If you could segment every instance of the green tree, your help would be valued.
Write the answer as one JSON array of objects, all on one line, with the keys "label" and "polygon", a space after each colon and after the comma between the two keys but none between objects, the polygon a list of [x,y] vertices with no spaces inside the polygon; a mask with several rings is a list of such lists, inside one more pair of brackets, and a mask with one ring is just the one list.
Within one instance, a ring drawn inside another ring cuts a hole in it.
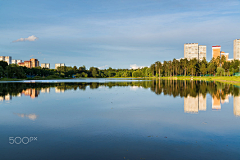
[{"label": "green tree", "polygon": [[0,78],[4,77],[5,76],[3,67],[1,65],[0,67]]}]

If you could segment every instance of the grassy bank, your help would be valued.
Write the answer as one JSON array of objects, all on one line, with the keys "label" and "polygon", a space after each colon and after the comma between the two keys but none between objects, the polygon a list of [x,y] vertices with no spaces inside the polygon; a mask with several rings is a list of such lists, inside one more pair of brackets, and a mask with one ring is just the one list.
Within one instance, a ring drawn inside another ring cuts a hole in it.
[{"label": "grassy bank", "polygon": [[193,76],[189,76],[183,77],[185,76],[179,77],[174,76],[172,77],[161,77],[161,79],[167,79],[182,80],[196,80],[211,81],[216,81],[224,83],[237,85],[240,86],[240,77],[232,76],[234,77],[215,76],[217,77],[212,76],[214,77],[206,77],[202,76],[202,77],[197,76],[197,77],[195,76],[191,77]]}]

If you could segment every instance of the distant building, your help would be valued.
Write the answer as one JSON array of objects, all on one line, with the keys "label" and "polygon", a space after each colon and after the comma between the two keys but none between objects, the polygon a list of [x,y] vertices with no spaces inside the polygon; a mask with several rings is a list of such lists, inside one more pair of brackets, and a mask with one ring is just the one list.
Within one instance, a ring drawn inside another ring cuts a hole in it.
[{"label": "distant building", "polygon": [[46,68],[50,69],[50,63],[42,63],[41,66],[41,68]]},{"label": "distant building", "polygon": [[17,64],[20,63],[22,63],[22,60],[17,60]]},{"label": "distant building", "polygon": [[198,49],[199,55],[199,60],[201,61],[205,58],[206,60],[206,53],[207,49],[206,45],[199,45]]},{"label": "distant building", "polygon": [[22,60],[12,60],[12,64],[15,64],[22,63]]},{"label": "distant building", "polygon": [[35,59],[33,58],[28,61],[23,61],[25,62],[18,63],[18,65],[24,67],[24,66],[28,68],[39,67],[39,63],[38,59]]},{"label": "distant building", "polygon": [[59,67],[65,66],[65,63],[58,63],[56,64],[55,65],[55,69],[57,69]]},{"label": "distant building", "polygon": [[215,45],[217,46],[212,46],[212,58],[216,58],[215,59],[219,56],[220,58],[221,52],[221,46],[219,45]]},{"label": "distant building", "polygon": [[187,58],[189,60],[196,58],[198,60],[203,60],[203,58],[206,58],[206,50],[207,52],[206,47],[207,49],[206,45],[198,45],[198,43],[187,43],[185,44],[184,45],[184,58]]},{"label": "distant building", "polygon": [[240,60],[240,39],[235,39],[234,42],[233,51],[233,55],[234,59],[239,60]]},{"label": "distant building", "polygon": [[221,58],[224,56],[227,62],[229,59],[229,53],[225,53],[224,51],[219,52],[221,53]]},{"label": "distant building", "polygon": [[4,61],[8,63],[9,64],[7,65],[12,64],[12,57],[10,56],[0,56],[0,61]]}]

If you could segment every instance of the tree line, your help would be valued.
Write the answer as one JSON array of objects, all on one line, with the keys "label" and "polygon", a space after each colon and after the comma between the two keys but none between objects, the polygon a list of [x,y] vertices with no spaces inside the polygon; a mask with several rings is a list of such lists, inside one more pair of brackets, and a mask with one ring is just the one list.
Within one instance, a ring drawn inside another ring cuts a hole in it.
[{"label": "tree line", "polygon": [[107,69],[100,69],[96,67],[90,67],[88,70],[84,65],[80,67],[63,66],[56,69],[50,69],[38,67],[32,68],[23,67],[16,64],[12,64],[8,65],[7,62],[0,61],[0,78],[16,78],[20,79],[36,77],[59,78],[59,77],[64,78],[68,77],[69,78],[75,77],[77,78],[86,77],[102,78],[113,77],[159,77],[182,76],[200,76],[205,75],[210,76],[214,75],[221,76],[231,76],[239,72],[240,72],[240,60],[226,61],[226,57],[222,57],[212,58],[210,62],[206,61],[205,57],[201,62],[196,59],[189,60],[185,58],[185,59],[176,60],[160,62],[158,61],[150,65],[150,67],[146,67],[135,69],[114,69],[110,67]]},{"label": "tree line", "polygon": [[151,65],[150,67],[152,75],[158,77],[180,76],[197,76],[206,75],[210,76],[214,75],[221,76],[230,76],[235,74],[236,73],[240,72],[240,62],[239,60],[227,61],[225,56],[222,57],[212,58],[210,62],[206,61],[205,57],[202,61],[198,61],[197,59],[193,59],[189,60],[185,58],[186,59],[182,59],[178,60],[174,59],[171,61],[165,61],[162,63],[158,61]]}]

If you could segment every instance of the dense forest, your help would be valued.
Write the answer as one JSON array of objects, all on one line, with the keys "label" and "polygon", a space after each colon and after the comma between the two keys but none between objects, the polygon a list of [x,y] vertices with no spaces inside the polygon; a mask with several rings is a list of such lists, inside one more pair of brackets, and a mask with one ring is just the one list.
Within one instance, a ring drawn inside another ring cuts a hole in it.
[{"label": "dense forest", "polygon": [[55,78],[59,77],[64,78],[69,77],[67,78],[77,77],[75,78],[86,77],[84,78],[91,77],[97,78],[116,77],[158,77],[181,76],[227,76],[231,76],[237,74],[235,73],[240,73],[240,61],[238,60],[230,61],[226,61],[225,57],[219,58],[214,58],[209,62],[204,59],[201,62],[196,59],[189,60],[185,59],[176,60],[160,62],[158,61],[150,65],[150,67],[146,67],[135,69],[114,69],[110,67],[107,69],[100,69],[96,67],[90,67],[88,70],[84,65],[78,68],[77,66],[72,67],[70,66],[58,67],[58,69],[50,69],[38,67],[33,68],[21,67],[16,64],[12,64],[8,65],[6,62],[0,61],[0,78],[16,78],[21,79],[29,77],[42,77]]}]

